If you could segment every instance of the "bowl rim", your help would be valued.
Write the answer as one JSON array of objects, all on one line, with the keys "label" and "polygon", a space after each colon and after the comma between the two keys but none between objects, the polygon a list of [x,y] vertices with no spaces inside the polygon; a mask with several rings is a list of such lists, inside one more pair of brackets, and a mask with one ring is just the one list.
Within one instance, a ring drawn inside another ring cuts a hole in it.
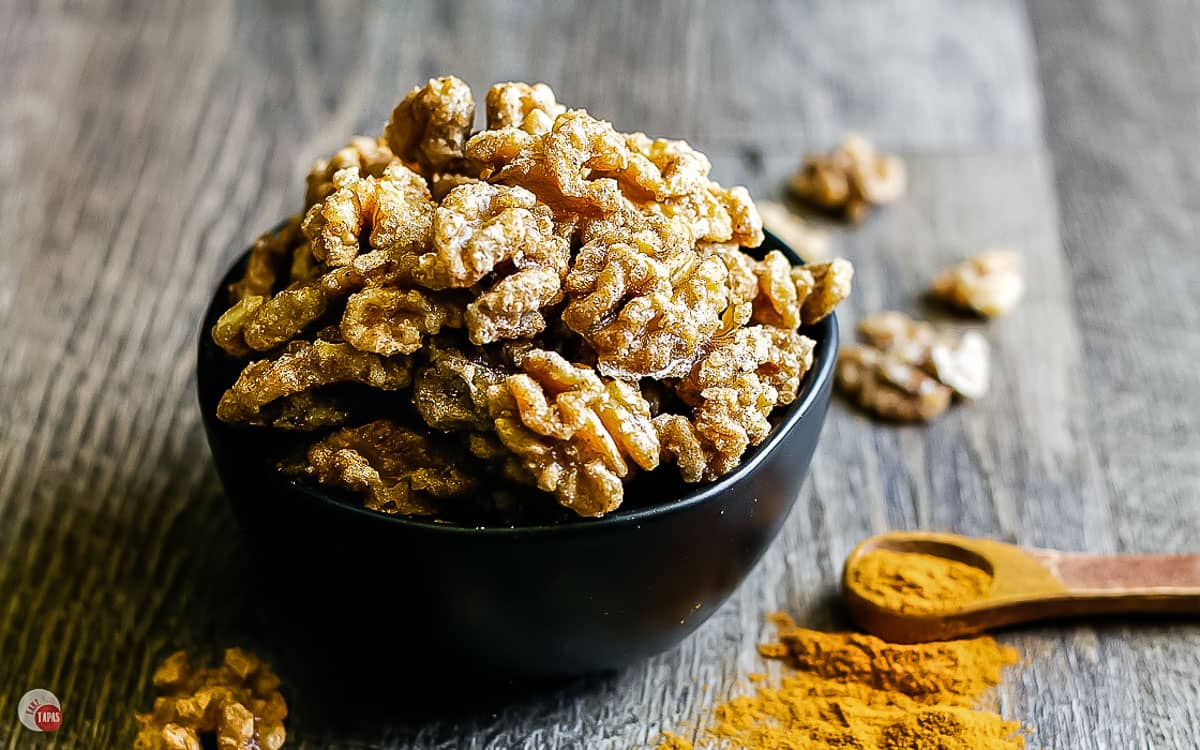
[{"label": "bowl rim", "polygon": [[[633,525],[671,515],[717,499],[754,472],[773,454],[810,411],[832,378],[839,344],[839,330],[835,311],[809,328],[815,343],[813,362],[794,401],[785,407],[780,421],[772,429],[766,440],[750,449],[742,462],[727,474],[712,482],[702,483],[674,500],[622,512],[620,508],[600,518],[574,518],[563,522],[508,526],[469,525],[431,521],[420,518],[385,514],[343,501],[316,487],[285,476],[273,469],[264,473],[280,484],[338,512],[403,528],[452,535],[462,534],[507,537],[597,531]],[[248,255],[249,249],[238,255],[222,276],[201,323],[198,346],[202,352],[212,344],[208,334],[214,314],[217,295]],[[806,262],[774,233],[764,229],[764,242],[759,246],[765,252],[778,249],[793,263]],[[236,429],[217,421],[205,406],[201,378],[197,377],[197,390],[201,405],[202,417],[211,441],[213,429]]]}]

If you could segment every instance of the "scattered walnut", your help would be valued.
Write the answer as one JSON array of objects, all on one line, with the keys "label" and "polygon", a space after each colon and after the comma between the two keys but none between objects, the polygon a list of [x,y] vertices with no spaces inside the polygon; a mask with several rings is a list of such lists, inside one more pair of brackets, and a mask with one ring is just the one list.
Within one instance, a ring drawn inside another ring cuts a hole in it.
[{"label": "scattered walnut", "polygon": [[973,311],[985,317],[997,317],[1010,311],[1020,299],[1024,291],[1021,254],[1010,250],[989,250],[943,272],[934,279],[929,292],[932,297],[960,309]]},{"label": "scattered walnut", "polygon": [[903,313],[895,311],[884,311],[861,318],[856,328],[858,337],[868,345],[892,355],[913,366],[923,367],[928,363],[930,349],[938,339],[938,334],[931,324],[913,319]]},{"label": "scattered walnut", "polygon": [[454,170],[462,167],[464,146],[472,128],[474,116],[474,102],[470,89],[464,81],[452,76],[431,79],[425,86],[412,89],[393,111],[382,137],[393,153],[405,161],[418,163],[427,174]]},{"label": "scattered walnut", "polygon": [[830,237],[827,231],[815,227],[782,204],[768,201],[757,201],[757,208],[765,228],[772,232],[808,263],[817,263],[830,259]]},{"label": "scattered walnut", "polygon": [[837,366],[837,383],[842,390],[857,400],[864,409],[886,419],[901,421],[930,420],[943,413],[950,404],[951,390],[919,369],[869,346],[847,346],[840,351]]},{"label": "scattered walnut", "polygon": [[201,750],[201,734],[215,735],[218,750],[278,750],[284,744],[286,733],[283,724],[288,712],[287,705],[279,690],[280,681],[268,665],[246,650],[232,648],[225,651],[223,663],[219,667],[193,668],[186,652],[176,652],[166,658],[153,675],[154,684],[161,694],[155,701],[152,712],[136,716],[139,727],[134,743],[135,750]]},{"label": "scattered walnut", "polygon": [[809,154],[792,180],[791,187],[798,197],[822,209],[840,211],[847,220],[858,221],[864,219],[871,205],[884,205],[898,200],[906,190],[907,181],[904,163],[897,157],[878,153],[870,142],[859,134],[848,134],[834,151],[828,154]]},{"label": "scattered walnut", "polygon": [[923,370],[954,390],[959,396],[972,399],[982,397],[988,390],[989,360],[989,348],[987,342],[978,332],[968,331],[961,336],[946,330],[939,331],[927,322],[914,320],[899,312],[885,311],[861,319],[856,330],[861,340],[892,358]]},{"label": "scattered walnut", "polygon": [[388,514],[433,515],[438,511],[433,500],[460,496],[475,488],[478,482],[461,469],[461,457],[434,442],[432,437],[386,420],[378,420],[359,427],[343,428],[312,445],[308,451],[309,470],[323,484],[343,487],[363,494],[365,507]]},{"label": "scattered walnut", "polygon": [[837,383],[849,395],[856,398],[864,408],[886,418],[900,421],[927,420],[939,415],[949,404],[952,392],[970,400],[985,395],[988,388],[989,355],[987,341],[977,332],[969,331],[960,336],[894,311],[887,311],[864,317],[857,326],[858,335],[865,345],[844,348],[837,364]]},{"label": "scattered walnut", "polygon": [[976,399],[986,395],[989,385],[989,347],[983,336],[976,331],[967,331],[957,343],[949,342],[938,342],[931,347],[929,357],[929,371],[940,381],[951,388],[960,396],[970,399]]}]

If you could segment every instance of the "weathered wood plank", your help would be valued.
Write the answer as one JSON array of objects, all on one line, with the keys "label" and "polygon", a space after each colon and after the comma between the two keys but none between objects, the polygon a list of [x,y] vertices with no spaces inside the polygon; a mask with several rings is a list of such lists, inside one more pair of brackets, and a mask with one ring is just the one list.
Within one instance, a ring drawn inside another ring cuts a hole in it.
[{"label": "weathered wood plank", "polygon": [[[621,126],[690,138],[713,157],[717,178],[772,193],[808,147],[826,145],[850,127],[911,153],[911,197],[836,242],[859,267],[857,290],[843,322],[885,306],[910,307],[936,266],[989,244],[1012,243],[1033,260],[1028,301],[1017,314],[986,327],[998,364],[994,393],[927,429],[880,428],[840,403],[833,409],[809,485],[779,542],[735,598],[683,646],[636,669],[535,694],[465,719],[412,723],[336,713],[312,690],[292,685],[292,747],[628,748],[691,720],[763,665],[754,654],[765,611],[787,609],[818,626],[838,621],[830,599],[843,557],[860,537],[888,527],[934,527],[1080,549],[1184,549],[1194,545],[1200,514],[1188,481],[1196,475],[1196,282],[1197,170],[1197,15],[1186,5],[1031,4],[1041,64],[1037,67],[1024,9],[1018,2],[564,3],[40,3],[0,8],[0,222],[7,235],[0,258],[0,713],[0,747],[118,748],[130,740],[132,710],[148,705],[153,660],[177,646],[206,652],[239,642],[286,661],[245,583],[246,550],[209,465],[192,399],[193,335],[209,286],[239,247],[295,205],[308,162],[340,145],[351,131],[374,132],[401,93],[430,75],[456,71],[480,90],[495,79],[541,79]],[[1038,725],[1032,747],[1192,747],[1200,744],[1200,631],[1194,626],[1111,626],[1014,631],[1031,663],[1000,692],[1003,710]],[[11,720],[17,697],[35,684],[53,688],[64,701],[65,729],[34,740]],[[1044,152],[1038,73],[1044,78],[1051,166]]]},{"label": "weathered wood plank", "polygon": [[[1200,225],[1200,143],[1196,131],[1200,93],[1200,3],[1156,2],[1143,4],[1070,2],[1029,4],[1039,52],[1039,70],[1045,89],[1048,144],[1053,154],[1064,245],[1082,343],[1078,387],[1088,406],[1084,413],[1088,442],[1101,468],[1097,484],[1105,500],[1089,503],[1083,511],[1106,520],[1111,548],[1124,551],[1195,551],[1200,537],[1200,510],[1194,478],[1199,475],[1200,371],[1194,366],[1200,351],[1200,254],[1197,250],[1197,229]],[[1067,696],[1084,711],[1096,747],[1200,747],[1200,627],[1130,627],[1113,624],[1100,629],[1094,647],[1062,666],[1094,671],[1093,683]]]}]

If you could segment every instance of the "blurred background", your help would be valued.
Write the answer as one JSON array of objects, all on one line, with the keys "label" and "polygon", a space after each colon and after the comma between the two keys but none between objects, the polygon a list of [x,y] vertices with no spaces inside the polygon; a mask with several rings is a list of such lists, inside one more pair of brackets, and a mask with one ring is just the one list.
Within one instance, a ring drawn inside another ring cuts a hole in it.
[{"label": "blurred background", "polygon": [[[832,248],[857,264],[856,289],[841,318],[845,332],[861,314],[887,308],[919,310],[918,294],[944,265],[996,244],[1025,253],[1029,290],[1020,311],[986,329],[996,358],[992,394],[925,427],[882,427],[835,403],[801,503],[758,571],[722,610],[682,646],[636,669],[523,696],[456,718],[358,718],[284,682],[293,710],[288,747],[629,748],[694,718],[757,670],[764,613],[784,608],[815,627],[841,622],[829,603],[842,561],[857,540],[887,528],[945,528],[1030,544],[1094,551],[1195,551],[1200,527],[1194,480],[1200,473],[1200,251],[1200,6],[1184,0],[956,0],[808,2],[207,2],[118,0],[10,2],[0,8],[0,458],[0,747],[122,748],[133,736],[132,712],[150,707],[152,665],[176,647],[207,654],[240,642],[281,663],[307,657],[282,652],[246,575],[247,546],[225,504],[201,434],[192,378],[199,317],[219,276],[259,233],[300,208],[307,167],[357,133],[378,133],[397,100],[433,75],[457,74],[481,94],[497,80],[546,81],[564,101],[628,129],[687,140],[712,158],[715,179],[775,199],[807,151],[828,149],[848,130],[859,130],[909,163],[910,194],[857,228],[835,228]],[[1026,629],[1005,638],[1025,651],[1029,665],[999,690],[1001,710],[1034,725],[1033,747],[1200,747],[1200,629],[1195,624],[1110,623]],[[63,702],[64,726],[56,735],[28,735],[14,716],[17,697],[34,686],[52,689]]]}]

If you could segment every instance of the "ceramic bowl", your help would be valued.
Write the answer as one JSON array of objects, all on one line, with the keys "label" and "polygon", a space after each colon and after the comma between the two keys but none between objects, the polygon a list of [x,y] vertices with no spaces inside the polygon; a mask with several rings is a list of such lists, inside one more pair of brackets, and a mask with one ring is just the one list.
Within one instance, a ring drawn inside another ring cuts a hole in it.
[{"label": "ceramic bowl", "polygon": [[[340,654],[351,644],[382,670],[391,658],[470,664],[497,675],[560,676],[620,668],[676,645],[708,619],[748,575],[777,534],[800,492],[826,415],[838,345],[838,326],[833,315],[802,332],[816,341],[813,365],[792,405],[776,410],[768,439],[748,452],[737,469],[714,482],[690,485],[675,480],[672,467],[664,467],[653,481],[629,485],[626,505],[605,517],[519,527],[461,526],[379,514],[356,505],[353,499],[281,473],[262,453],[263,433],[222,423],[214,417],[216,401],[236,376],[238,366],[211,342],[208,331],[227,304],[226,285],[242,273],[244,254],[217,286],[200,334],[197,383],[204,427],[219,476],[247,535],[263,580],[286,612],[282,623],[314,634],[313,656]],[[799,258],[770,234],[759,252],[780,248],[795,263]]]}]

